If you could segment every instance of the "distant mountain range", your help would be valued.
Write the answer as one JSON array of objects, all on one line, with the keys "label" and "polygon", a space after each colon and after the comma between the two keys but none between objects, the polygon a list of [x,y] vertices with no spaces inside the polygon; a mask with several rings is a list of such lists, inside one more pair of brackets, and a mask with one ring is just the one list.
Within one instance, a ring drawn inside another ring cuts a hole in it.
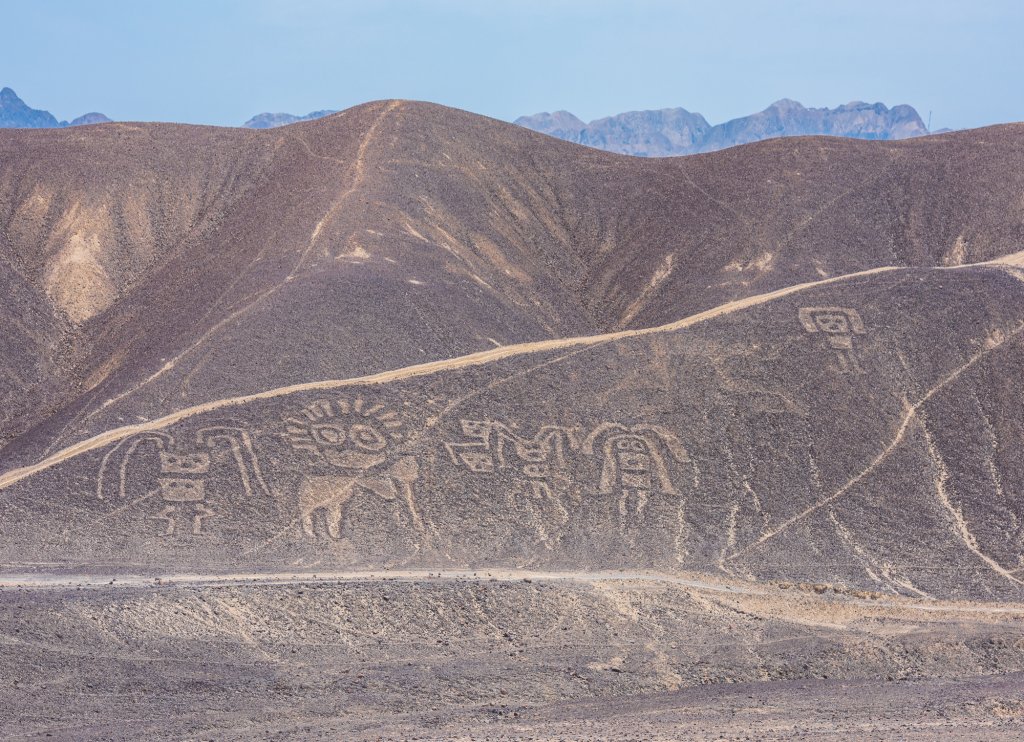
[{"label": "distant mountain range", "polygon": [[[517,118],[514,124],[561,139],[612,152],[647,157],[672,156],[714,151],[737,145],[778,137],[805,135],[826,135],[874,140],[893,140],[910,138],[930,133],[916,110],[911,105],[899,105],[889,108],[881,103],[853,102],[833,108],[808,108],[795,101],[784,99],[755,114],[712,125],[700,114],[681,108],[626,112],[586,123],[568,111],[545,112]],[[0,90],[0,128],[54,128],[108,122],[109,118],[101,113],[88,113],[69,122],[59,121],[48,111],[30,108],[10,87]],[[241,125],[246,128],[266,129],[317,119],[333,114],[336,110],[319,110],[301,116],[287,113],[259,113]]]},{"label": "distant mountain range", "polygon": [[[713,126],[700,114],[681,108],[627,112],[586,123],[568,111],[522,116],[514,121],[517,125],[562,139],[617,153],[652,157],[681,155],[720,150],[731,146],[778,137],[805,135],[828,135],[874,140],[892,140],[909,138],[930,133],[916,110],[910,105],[897,105],[890,109],[881,103],[853,102],[833,108],[808,108],[795,101],[784,99],[757,113]],[[244,123],[243,127],[266,129],[319,118],[336,112],[330,109],[299,116],[285,113],[261,113]]]},{"label": "distant mountain range", "polygon": [[795,101],[782,99],[760,112],[713,126],[700,114],[682,108],[627,112],[585,123],[567,110],[520,117],[513,122],[521,126],[562,139],[617,153],[652,157],[681,155],[714,151],[737,145],[778,137],[805,135],[827,135],[876,140],[894,140],[924,135],[930,133],[915,109],[908,105],[897,105],[890,109],[881,103],[852,102],[835,108],[808,108]]},{"label": "distant mountain range", "polygon": [[87,113],[70,121],[59,121],[48,111],[30,108],[10,87],[4,87],[0,92],[0,128],[56,128],[110,122],[109,118],[102,113],[94,112]]},{"label": "distant mountain range", "polygon": [[261,113],[251,118],[242,125],[244,128],[261,129],[270,129],[303,121],[307,121],[321,118],[338,112],[335,110],[321,110],[312,112],[303,116],[299,116],[287,113]]}]

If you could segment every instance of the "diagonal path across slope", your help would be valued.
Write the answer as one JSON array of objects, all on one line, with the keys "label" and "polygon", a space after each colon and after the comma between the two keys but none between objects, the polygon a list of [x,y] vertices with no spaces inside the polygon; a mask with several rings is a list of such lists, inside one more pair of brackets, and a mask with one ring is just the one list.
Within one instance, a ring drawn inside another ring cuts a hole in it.
[{"label": "diagonal path across slope", "polygon": [[[271,399],[307,391],[336,389],[360,385],[375,385],[483,364],[527,354],[613,342],[617,340],[677,331],[714,318],[766,303],[798,292],[881,273],[918,269],[886,266],[795,285],[728,303],[662,326],[596,335],[533,342],[500,347],[456,358],[419,364],[355,378],[306,382],[272,389],[252,394],[216,400],[186,408],[148,422],[114,428],[60,450],[34,464],[11,470],[0,476],[0,490],[67,460],[137,434],[163,429],[196,415],[267,399]],[[941,270],[960,270],[982,266],[1003,270],[1010,267],[996,260]]]},{"label": "diagonal path across slope", "polygon": [[306,391],[335,389],[361,385],[374,385],[484,364],[526,354],[613,342],[622,339],[676,331],[711,319],[774,300],[800,291],[885,272],[904,270],[896,267],[880,267],[854,273],[791,286],[725,304],[666,325],[636,330],[628,330],[598,335],[540,341],[500,347],[451,359],[429,362],[355,378],[306,382],[235,397],[220,399],[182,409],[151,421],[114,428],[60,450],[36,463],[8,471],[0,476],[0,490],[69,459],[140,433],[160,430],[197,415],[217,410]]}]

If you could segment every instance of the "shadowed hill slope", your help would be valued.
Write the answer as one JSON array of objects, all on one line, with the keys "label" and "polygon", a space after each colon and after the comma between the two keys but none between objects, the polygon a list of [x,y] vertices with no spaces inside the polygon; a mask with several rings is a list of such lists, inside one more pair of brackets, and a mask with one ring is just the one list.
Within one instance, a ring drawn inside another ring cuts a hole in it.
[{"label": "shadowed hill slope", "polygon": [[1020,249],[1023,231],[1021,127],[1009,126],[895,144],[815,139],[779,140],[691,158],[651,161],[611,155],[552,140],[501,122],[434,105],[393,101],[367,104],[325,119],[267,132],[164,125],[112,125],[89,130],[0,132],[0,245],[14,290],[4,300],[3,317],[19,330],[4,340],[17,364],[5,369],[7,461],[24,464],[43,447],[66,443],[99,430],[204,401],[313,379],[349,377],[518,342],[661,324],[730,301],[799,282],[885,265],[943,265],[983,260]]}]

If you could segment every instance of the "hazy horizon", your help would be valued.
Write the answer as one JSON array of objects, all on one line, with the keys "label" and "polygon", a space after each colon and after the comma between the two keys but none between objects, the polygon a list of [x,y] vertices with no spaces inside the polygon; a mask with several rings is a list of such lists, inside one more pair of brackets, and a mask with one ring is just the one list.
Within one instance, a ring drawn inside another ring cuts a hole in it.
[{"label": "hazy horizon", "polygon": [[429,100],[506,120],[543,111],[568,110],[586,121],[626,111],[684,107],[716,123],[759,111],[780,98],[791,98],[811,107],[832,107],[854,100],[913,105],[932,128],[968,128],[1024,119],[1024,102],[1009,93],[1009,73],[1024,66],[1024,51],[1016,40],[1024,9],[1008,2],[955,3],[867,2],[850,9],[800,1],[769,7],[749,2],[724,8],[651,0],[632,4],[559,0],[486,8],[463,0],[424,2],[333,3],[326,0],[188,3],[152,7],[117,1],[89,5],[53,0],[30,5],[10,3],[4,12],[11,32],[0,50],[1,86],[11,86],[26,103],[66,120],[94,110],[119,120],[153,120],[236,126],[260,112],[305,113],[386,98]]}]

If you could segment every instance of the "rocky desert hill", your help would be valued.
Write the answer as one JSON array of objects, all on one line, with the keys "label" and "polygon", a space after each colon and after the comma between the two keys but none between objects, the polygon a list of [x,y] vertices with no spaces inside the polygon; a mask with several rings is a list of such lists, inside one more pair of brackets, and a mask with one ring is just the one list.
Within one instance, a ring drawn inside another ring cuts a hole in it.
[{"label": "rocky desert hill", "polygon": [[289,735],[295,737],[660,738],[738,736],[759,719],[764,738],[831,732],[899,736],[1019,734],[1024,604],[1022,341],[1024,326],[1024,126],[1012,125],[898,142],[789,137],[687,158],[652,160],[613,155],[433,104],[381,100],[318,120],[267,131],[147,124],[0,133],[0,245],[4,448],[0,449],[0,630],[12,651],[2,654],[2,729],[101,738]]}]

